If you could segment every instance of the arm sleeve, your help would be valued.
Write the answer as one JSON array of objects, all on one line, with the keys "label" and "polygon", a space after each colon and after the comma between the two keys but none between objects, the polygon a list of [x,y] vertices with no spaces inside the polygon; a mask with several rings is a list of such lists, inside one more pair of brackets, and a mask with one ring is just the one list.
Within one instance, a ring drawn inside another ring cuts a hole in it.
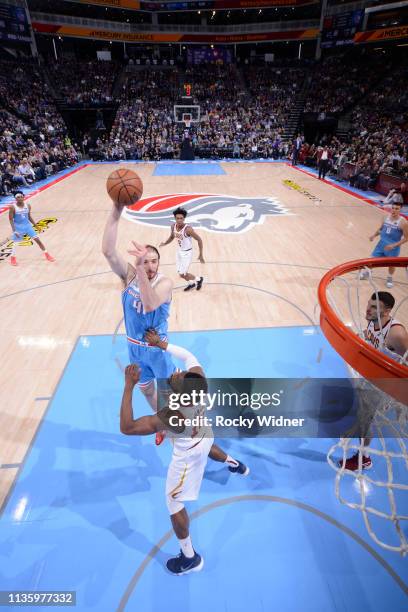
[{"label": "arm sleeve", "polygon": [[193,354],[187,350],[181,347],[172,344],[168,344],[166,351],[176,358],[184,362],[186,370],[190,370],[193,367],[201,367],[201,365]]}]

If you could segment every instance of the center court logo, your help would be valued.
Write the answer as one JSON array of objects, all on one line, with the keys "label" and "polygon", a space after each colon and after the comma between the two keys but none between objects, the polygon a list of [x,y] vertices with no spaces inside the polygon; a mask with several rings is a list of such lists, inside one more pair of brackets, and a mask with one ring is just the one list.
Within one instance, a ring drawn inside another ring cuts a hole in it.
[{"label": "center court logo", "polygon": [[142,199],[130,207],[124,209],[123,216],[132,222],[159,227],[167,227],[174,221],[173,210],[180,206],[186,209],[188,213],[187,221],[189,225],[215,233],[241,233],[247,231],[257,224],[262,224],[267,216],[280,215],[289,215],[287,211],[275,197],[243,197],[224,195],[200,194],[167,194]]}]

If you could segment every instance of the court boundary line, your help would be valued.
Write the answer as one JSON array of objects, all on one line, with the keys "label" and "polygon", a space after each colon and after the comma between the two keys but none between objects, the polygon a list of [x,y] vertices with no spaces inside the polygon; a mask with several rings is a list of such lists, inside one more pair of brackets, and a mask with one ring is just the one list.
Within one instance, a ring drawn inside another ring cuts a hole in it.
[{"label": "court boundary line", "polygon": [[[75,167],[70,171],[61,176],[59,176],[54,179],[52,179],[44,185],[35,189],[24,195],[24,199],[27,200],[39,194],[62,181],[68,178],[90,165],[89,163],[84,163]],[[11,204],[5,204],[0,206],[0,215],[8,211]]]},{"label": "court boundary line", "polygon": [[[303,502],[277,496],[257,494],[250,494],[246,495],[236,496],[215,501],[199,509],[190,515],[190,522],[217,508],[244,501],[263,501],[280,503],[304,510],[324,520],[328,523],[337,528],[350,537],[367,551],[385,570],[394,580],[404,593],[408,596],[408,586],[387,561],[367,542],[360,536],[351,529],[333,517]],[[174,532],[171,528],[162,537],[156,545],[154,545],[139,566],[129,582],[127,587],[118,605],[116,612],[122,612],[127,605],[131,596],[148,565],[162,548],[173,536]]]},{"label": "court boundary line", "polygon": [[81,336],[78,336],[73,346],[64,366],[63,367],[49,401],[40,419],[37,427],[27,448],[23,458],[20,464],[18,464],[18,470],[10,487],[0,506],[0,520],[1,520],[12,495],[30,454],[41,429],[45,423],[47,415],[53,403],[57,391],[62,381],[62,379],[66,372],[67,368],[70,363],[80,339]]},{"label": "court boundary line", "polygon": [[[119,328],[123,321],[123,317],[115,328],[114,333],[96,334],[79,334],[76,339],[51,395],[46,397],[36,397],[33,401],[47,401],[48,403],[43,413],[36,429],[21,462],[17,464],[5,464],[3,466],[19,468],[10,487],[0,506],[0,521],[1,519],[24,468],[27,460],[33,448],[38,435],[47,418],[56,394],[68,367],[79,344],[83,338],[106,337],[113,338],[113,343],[116,337],[123,337],[126,335],[117,333]],[[173,331],[170,333],[198,333],[230,331],[260,329],[278,329],[276,328],[261,327],[263,328],[236,328],[201,330],[195,330]],[[306,324],[305,325],[289,326],[281,326],[282,329],[295,327],[302,328],[307,327],[317,330],[319,326]],[[180,289],[184,286],[181,285],[174,290]],[[0,469],[3,467],[0,463]]]},{"label": "court boundary line", "polygon": [[[101,271],[64,279],[44,284],[26,288],[10,293],[0,295],[0,300],[15,296],[24,293],[65,283],[101,275],[113,273],[110,269],[109,270]],[[331,268],[320,266],[312,266],[303,264],[283,262],[247,261],[206,261],[206,265],[233,264],[244,264],[271,265],[279,267],[293,267],[318,271],[327,271]],[[171,262],[167,263],[160,263],[161,267],[168,266],[175,266],[175,262]],[[398,281],[398,284],[403,286],[408,285],[407,281]],[[376,276],[375,278],[385,280],[381,277]],[[215,284],[206,282],[206,285]],[[177,289],[181,288],[181,286],[174,288]]]},{"label": "court boundary line", "polygon": [[[339,190],[365,203],[375,207],[385,213],[389,212],[382,207],[376,200],[365,197],[347,188],[325,179],[320,179],[323,183],[329,186]],[[285,165],[291,168],[307,175],[318,180],[319,180],[317,176],[312,172],[306,170],[297,166],[293,166],[288,162],[284,162]],[[404,217],[408,219],[408,214],[404,213],[399,213]]]},{"label": "court boundary line", "polygon": [[[401,589],[408,596],[408,586],[386,560],[367,542],[351,529],[327,514],[303,502],[275,496],[265,495],[243,495],[219,500],[207,505],[191,514],[190,519],[194,520],[216,508],[242,501],[266,501],[282,503],[305,510],[323,519],[330,524],[338,528],[360,545],[380,564]],[[45,421],[67,369],[82,338],[89,337],[109,336],[113,334],[81,334],[77,338],[66,361],[40,422],[34,434],[21,463],[17,464],[5,464],[1,467],[14,467],[18,470],[13,481],[0,507],[0,520],[5,511],[37,438]],[[132,593],[146,568],[167,541],[173,537],[173,532],[171,528],[149,552],[136,571],[129,583],[119,604],[117,612],[124,610]],[[198,330],[187,330],[179,333],[196,333]],[[229,330],[201,330],[205,332],[216,332]],[[310,326],[295,326],[298,327],[317,327],[314,325]],[[242,328],[230,328],[234,331]]]},{"label": "court boundary line", "polygon": [[[317,325],[306,324],[304,325],[285,325],[277,327],[246,327],[228,328],[224,328],[184,330],[172,330],[168,333],[187,333],[212,333],[234,331],[241,331],[264,330],[287,329],[296,329],[311,328],[315,329],[321,327]],[[103,336],[113,336],[114,333],[110,334],[81,334],[80,338],[81,337],[89,338]],[[116,337],[126,337],[126,333],[116,333]],[[123,323],[123,317],[117,327]]]},{"label": "court boundary line", "polygon": [[[100,161],[89,160],[78,163],[73,169],[62,176],[50,180],[50,182],[28,193],[25,197],[26,200],[31,198],[69,177],[86,167],[109,164],[113,165],[122,164],[168,164],[169,160],[150,161],[140,160],[110,160]],[[200,163],[205,164],[237,163],[272,164],[281,164],[307,175],[313,178],[317,178],[316,174],[312,172],[291,164],[288,160],[282,159],[277,160],[265,158],[267,159],[243,160],[231,159],[209,160],[194,160],[190,161],[172,160],[171,163],[188,164]],[[339,190],[359,200],[376,207],[382,211],[381,205],[376,200],[365,197],[345,187],[338,185],[333,182],[322,179],[323,183],[329,186]],[[0,215],[9,209],[9,203],[0,207]],[[402,213],[400,214],[408,219],[408,214]]]}]

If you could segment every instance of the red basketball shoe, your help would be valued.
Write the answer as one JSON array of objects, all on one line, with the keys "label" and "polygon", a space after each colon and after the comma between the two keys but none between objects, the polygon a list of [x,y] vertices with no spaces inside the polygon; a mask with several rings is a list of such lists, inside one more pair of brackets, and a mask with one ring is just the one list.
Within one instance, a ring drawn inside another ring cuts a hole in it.
[{"label": "red basketball shoe", "polygon": [[[342,459],[338,464],[340,468],[343,467],[348,470],[355,471],[359,470],[359,454],[357,453],[351,457],[347,459],[344,464]],[[363,455],[361,461],[362,469],[370,469],[372,466],[372,461],[370,457]]]}]

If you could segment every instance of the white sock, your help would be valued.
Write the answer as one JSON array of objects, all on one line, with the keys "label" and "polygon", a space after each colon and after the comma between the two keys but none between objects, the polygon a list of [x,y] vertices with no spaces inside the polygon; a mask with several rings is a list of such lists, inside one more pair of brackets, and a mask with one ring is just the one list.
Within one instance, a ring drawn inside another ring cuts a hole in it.
[{"label": "white sock", "polygon": [[238,467],[239,463],[239,462],[232,458],[231,456],[227,455],[227,457],[225,461],[225,463],[233,467]]},{"label": "white sock", "polygon": [[187,538],[183,539],[179,539],[180,545],[180,547],[183,553],[186,557],[190,558],[194,557],[194,550],[192,546],[191,538],[189,535]]},{"label": "white sock", "polygon": [[195,277],[195,281],[198,282],[201,280],[201,277]]},{"label": "white sock", "polygon": [[17,243],[13,242],[12,250],[11,252],[11,256],[14,257],[16,256],[16,244]]},{"label": "white sock", "polygon": [[194,280],[190,280],[188,281],[187,282],[187,286],[191,286],[195,284],[195,281]]}]

